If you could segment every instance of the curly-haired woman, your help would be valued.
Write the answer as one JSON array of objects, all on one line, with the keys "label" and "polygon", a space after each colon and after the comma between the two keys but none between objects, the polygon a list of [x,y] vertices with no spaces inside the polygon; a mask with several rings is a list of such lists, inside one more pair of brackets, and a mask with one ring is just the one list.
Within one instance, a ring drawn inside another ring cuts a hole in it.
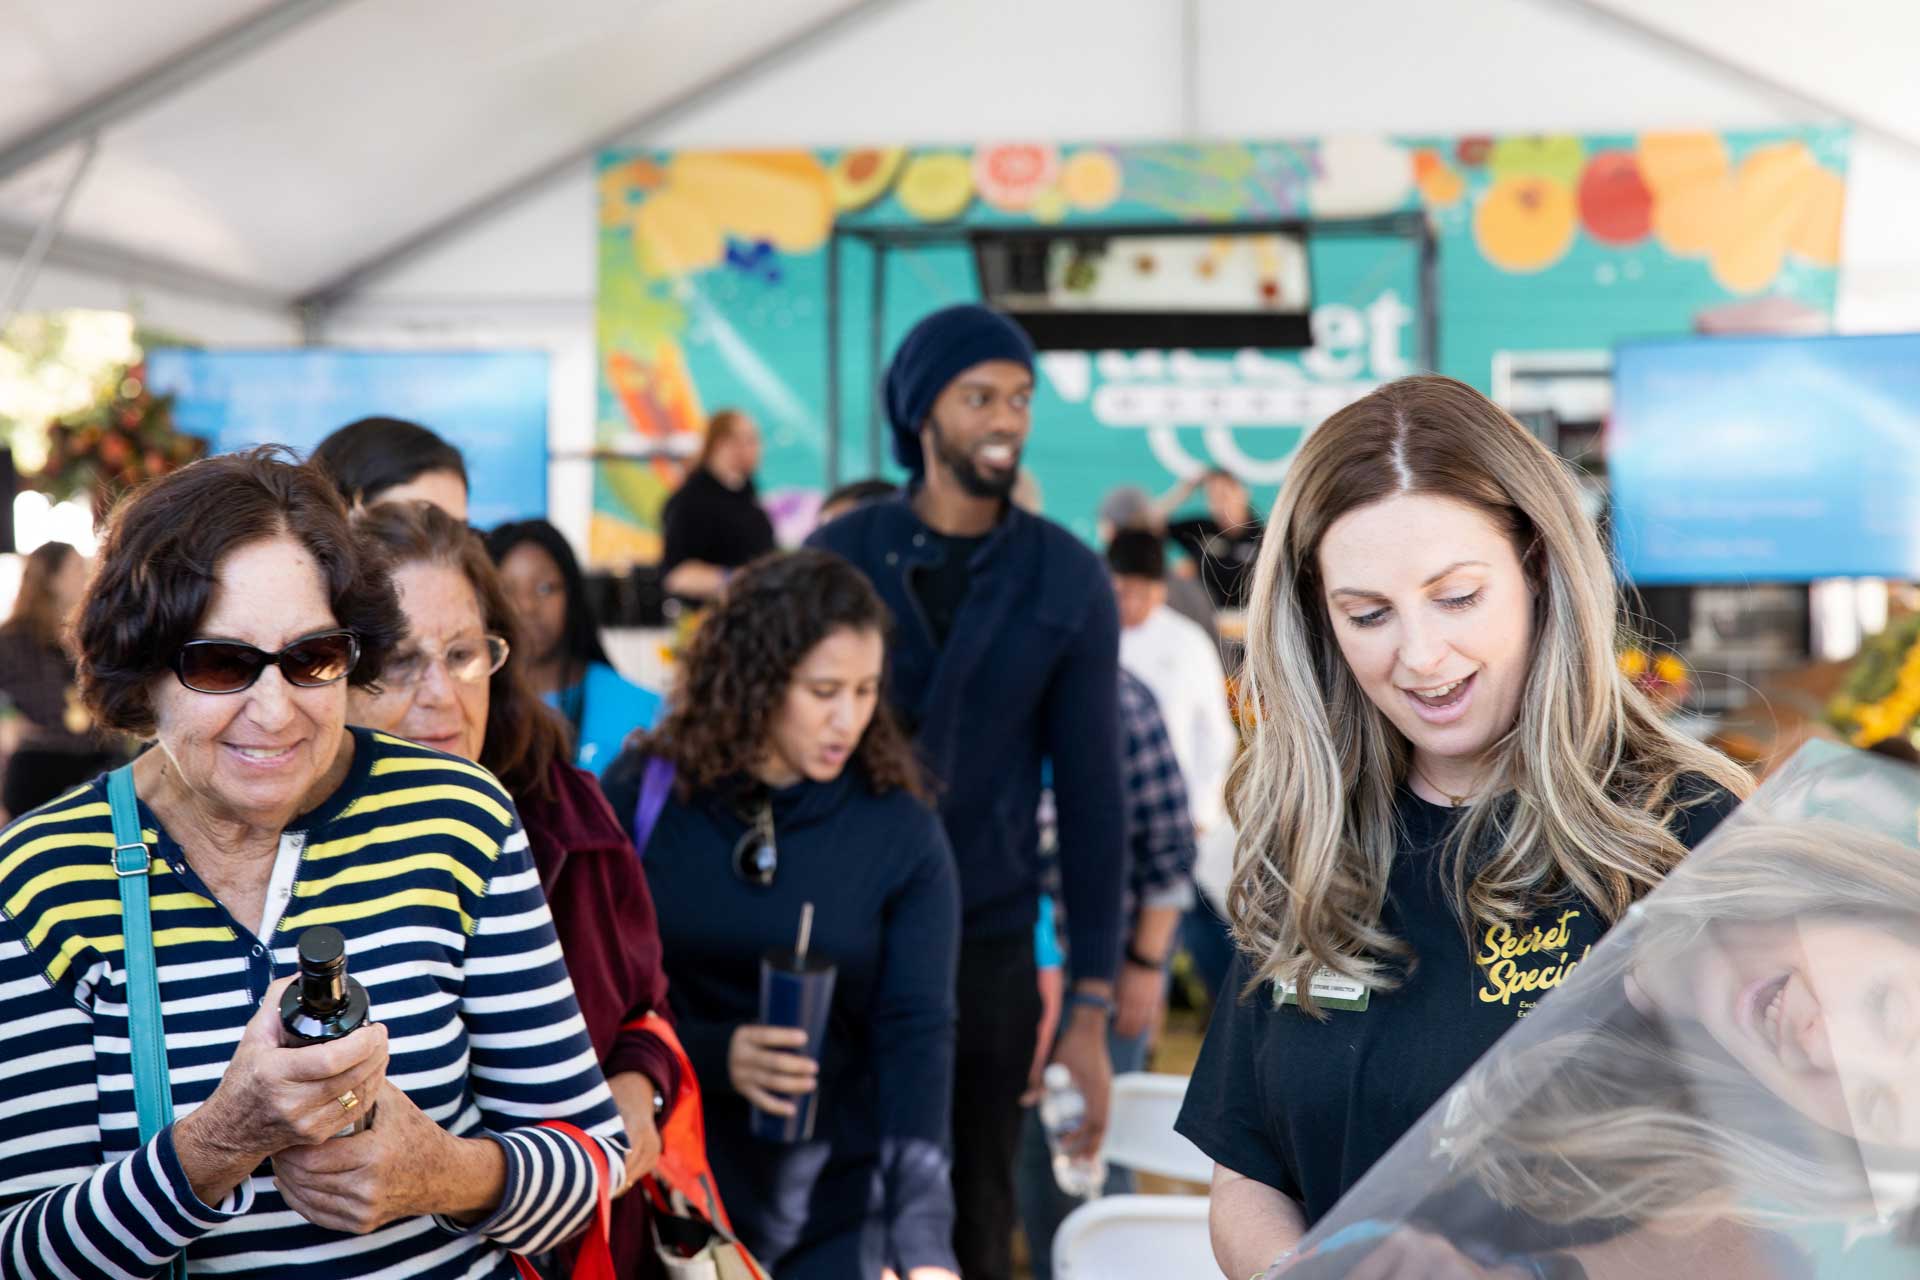
[{"label": "curly-haired woman", "polygon": [[[959,889],[949,847],[924,791],[908,741],[879,698],[885,674],[886,609],[857,570],[825,552],[803,551],[763,559],[738,574],[691,644],[665,721],[616,760],[603,781],[618,813],[631,821],[648,772],[670,763],[676,783],[649,832],[636,833],[658,912],[675,1020],[703,1085],[710,1158],[741,1239],[783,1280],[877,1278],[888,1268],[909,1280],[954,1280],[948,1122],[953,1068]],[[802,1032],[757,1024],[761,956],[791,946],[806,903],[816,910],[811,950],[839,969],[819,1066],[799,1052]],[[749,1107],[789,1116],[794,1095],[816,1093],[815,1138],[777,1147],[750,1136]]]}]

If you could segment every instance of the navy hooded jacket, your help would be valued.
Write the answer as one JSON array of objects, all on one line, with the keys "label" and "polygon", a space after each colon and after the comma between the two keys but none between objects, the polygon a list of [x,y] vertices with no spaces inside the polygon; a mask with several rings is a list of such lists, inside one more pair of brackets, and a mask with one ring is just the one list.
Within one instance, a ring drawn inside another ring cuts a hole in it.
[{"label": "navy hooded jacket", "polygon": [[1034,928],[1039,890],[1038,808],[1044,760],[1051,759],[1059,835],[1059,860],[1073,977],[1111,980],[1120,952],[1125,865],[1118,712],[1118,614],[1108,573],[1093,552],[1060,525],[1012,506],[973,555],[969,584],[945,646],[940,648],[911,583],[914,570],[940,564],[944,549],[903,495],[851,511],[814,532],[808,544],[837,553],[865,572],[892,613],[890,701],[916,738],[922,758],[938,781],[941,816],[956,858],[962,893],[964,938],[1003,938]]}]

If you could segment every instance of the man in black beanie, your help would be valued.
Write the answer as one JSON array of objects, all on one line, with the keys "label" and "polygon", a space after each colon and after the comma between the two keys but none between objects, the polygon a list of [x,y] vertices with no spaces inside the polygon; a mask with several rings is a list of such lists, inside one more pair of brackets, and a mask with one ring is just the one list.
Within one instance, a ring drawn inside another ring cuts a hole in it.
[{"label": "man in black beanie", "polygon": [[1071,980],[1068,1022],[1055,1051],[1087,1100],[1087,1118],[1072,1149],[1095,1149],[1105,1131],[1111,1071],[1106,1039],[1122,930],[1123,842],[1118,709],[1118,618],[1112,590],[1099,559],[1067,530],[1010,503],[1030,425],[1034,372],[1032,344],[1014,322],[983,306],[960,304],[925,317],[900,344],[885,376],[885,400],[897,459],[913,476],[901,496],[870,504],[818,529],[809,541],[845,557],[865,572],[896,616],[890,643],[890,694],[938,781],[942,817],[955,852],[963,896],[953,1134],[957,1250],[965,1280],[1009,1280],[1015,1212],[1013,1171],[1040,1013],[1033,945],[1039,891],[1038,808],[1044,762],[1051,761]]}]

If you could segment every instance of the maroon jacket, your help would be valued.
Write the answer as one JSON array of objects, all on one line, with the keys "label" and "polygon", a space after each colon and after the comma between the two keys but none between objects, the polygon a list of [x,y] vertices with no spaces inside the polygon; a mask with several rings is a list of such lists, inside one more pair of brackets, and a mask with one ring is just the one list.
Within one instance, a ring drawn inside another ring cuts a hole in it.
[{"label": "maroon jacket", "polygon": [[[655,1035],[620,1028],[650,1011],[671,1018],[655,910],[641,866],[630,841],[592,776],[557,759],[550,770],[550,798],[515,797],[586,1027],[606,1076],[637,1070],[655,1083],[673,1109],[680,1082],[672,1054]],[[612,1252],[618,1277],[662,1276],[651,1242],[645,1196],[636,1190],[613,1204]]]}]

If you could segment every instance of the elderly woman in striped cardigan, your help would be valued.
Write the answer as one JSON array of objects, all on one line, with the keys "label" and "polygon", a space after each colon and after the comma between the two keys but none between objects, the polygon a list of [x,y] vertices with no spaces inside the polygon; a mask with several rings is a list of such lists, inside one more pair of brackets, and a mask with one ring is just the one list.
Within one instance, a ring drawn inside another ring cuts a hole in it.
[{"label": "elderly woman in striped cardigan", "polygon": [[[358,551],[338,496],[318,472],[263,451],[201,461],[136,493],[116,514],[78,624],[82,694],[100,722],[155,742],[134,766],[173,1119],[145,1138],[137,1121],[129,1040],[129,967],[107,790],[103,779],[64,795],[0,832],[0,1270],[8,1276],[146,1277],[184,1257],[230,1276],[513,1277],[513,1256],[549,1250],[589,1222],[601,1165],[616,1186],[624,1176],[625,1132],[585,1031],[518,815],[492,776],[463,760],[346,724],[348,685],[370,683],[405,626],[386,569]],[[323,923],[339,929],[377,1022],[326,1044],[283,1048],[277,1008],[302,930]],[[362,1132],[342,1134],[358,1112],[374,1119]]]}]

